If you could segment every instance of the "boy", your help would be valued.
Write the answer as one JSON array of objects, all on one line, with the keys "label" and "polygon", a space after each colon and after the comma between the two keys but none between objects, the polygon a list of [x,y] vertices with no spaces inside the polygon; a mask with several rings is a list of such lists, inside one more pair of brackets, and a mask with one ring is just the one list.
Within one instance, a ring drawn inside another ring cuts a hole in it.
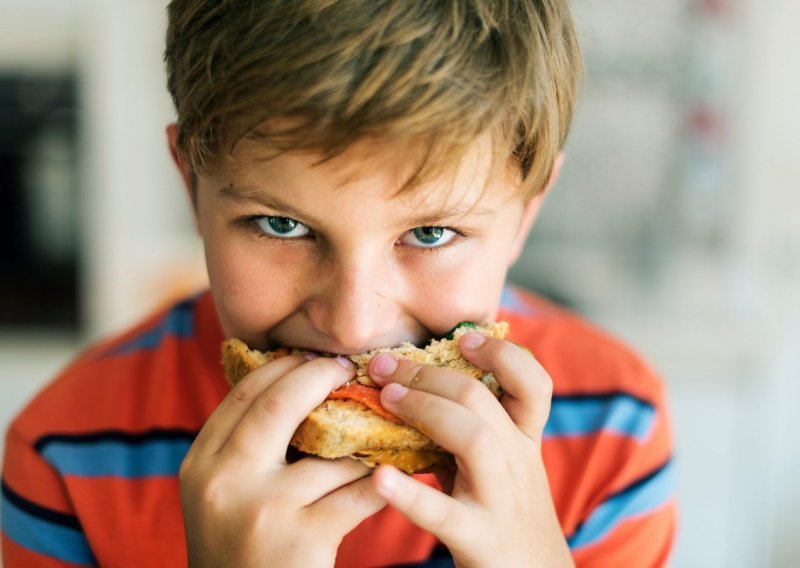
[{"label": "boy", "polygon": [[[170,4],[166,62],[179,122],[168,128],[168,141],[187,188],[205,249],[211,290],[157,315],[125,334],[90,349],[16,419],[8,434],[3,480],[3,556],[8,566],[77,564],[233,566],[257,565],[368,566],[452,562],[465,566],[663,565],[670,549],[674,525],[668,428],[661,385],[645,366],[621,346],[561,310],[503,283],[560,169],[560,152],[572,113],[580,65],[571,19],[563,0],[408,2],[369,0],[175,0]],[[455,454],[457,470],[448,476],[405,476],[387,466],[372,472],[355,460],[284,459],[288,439],[310,410],[353,374],[345,355],[410,341],[420,344],[445,333],[460,321],[508,320],[513,342],[467,334],[460,343],[465,358],[493,373],[506,391],[499,402],[461,375],[382,355],[370,361],[370,376],[383,387],[382,404]],[[219,364],[220,341],[233,335],[262,350],[287,345],[340,357],[290,356],[264,366],[229,390]]]}]

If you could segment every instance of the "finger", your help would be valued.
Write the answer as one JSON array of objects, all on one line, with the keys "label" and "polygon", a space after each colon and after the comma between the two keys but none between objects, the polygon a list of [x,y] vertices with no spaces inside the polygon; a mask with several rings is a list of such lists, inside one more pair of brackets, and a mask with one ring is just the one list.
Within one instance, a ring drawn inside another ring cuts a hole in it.
[{"label": "finger", "polygon": [[312,515],[326,523],[325,529],[328,529],[330,519],[335,518],[338,526],[342,527],[342,537],[353,529],[365,519],[383,509],[386,505],[386,500],[377,490],[370,476],[366,475],[344,486],[334,490],[309,507],[307,511]]},{"label": "finger", "polygon": [[381,391],[381,403],[385,408],[417,429],[454,455],[459,472],[463,473],[470,482],[472,492],[479,501],[485,502],[491,500],[492,480],[505,474],[503,467],[507,462],[501,454],[502,448],[496,434],[478,414],[458,403],[439,396],[405,387],[397,383],[391,383]]},{"label": "finger", "polygon": [[392,506],[398,510],[414,524],[438,537],[446,546],[453,547],[467,534],[465,530],[470,521],[468,507],[439,491],[404,474],[392,466],[382,465],[375,472],[372,477],[378,493]]},{"label": "finger", "polygon": [[292,482],[286,484],[297,489],[296,497],[298,501],[307,504],[317,501],[338,488],[353,482],[371,473],[372,469],[356,459],[342,458],[334,460],[325,459],[309,456],[289,465],[281,471],[281,476],[285,475]]},{"label": "finger", "polygon": [[458,403],[480,415],[494,428],[498,431],[508,423],[508,415],[498,403],[493,394],[479,380],[454,370],[434,367],[416,362],[403,357],[396,357],[386,353],[375,356],[370,362],[368,368],[370,375],[377,384],[397,383],[415,390],[430,393]]},{"label": "finger", "polygon": [[549,375],[529,352],[509,341],[487,337],[477,333],[467,333],[460,339],[460,346],[464,357],[474,365],[492,373],[505,391],[500,402],[515,424],[529,437],[539,441],[549,414],[552,394],[552,381]]},{"label": "finger", "polygon": [[297,355],[282,357],[256,369],[244,377],[228,394],[211,414],[195,440],[192,449],[200,455],[208,455],[216,453],[222,448],[241,418],[255,399],[259,395],[278,378],[298,367],[308,360],[302,356]]},{"label": "finger", "polygon": [[304,418],[325,399],[330,392],[351,378],[354,373],[352,363],[340,356],[334,359],[320,357],[299,366],[275,380],[271,385],[257,396],[239,421],[221,452],[230,455],[252,454],[255,449],[262,458],[273,464],[284,464],[287,446],[292,435]]}]

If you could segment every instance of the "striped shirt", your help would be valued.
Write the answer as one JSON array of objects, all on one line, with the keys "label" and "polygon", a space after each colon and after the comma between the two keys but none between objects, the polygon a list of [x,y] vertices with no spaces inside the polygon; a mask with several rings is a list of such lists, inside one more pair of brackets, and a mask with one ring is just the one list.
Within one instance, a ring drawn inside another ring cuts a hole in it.
[{"label": "striped shirt", "polygon": [[[154,316],[123,335],[90,347],[25,408],[8,430],[2,478],[2,549],[4,566],[179,566],[187,564],[177,474],[181,462],[200,427],[229,390],[220,366],[220,344],[223,338],[210,294],[205,292]],[[625,347],[569,313],[518,288],[506,288],[499,318],[511,323],[510,339],[527,347],[550,374],[555,385],[551,411],[544,433],[543,457],[560,523],[578,566],[660,566],[665,564],[674,538],[675,514],[670,432],[663,388],[655,374]],[[361,523],[340,545],[336,566],[376,566],[387,565],[452,566],[452,559],[432,535],[417,528],[393,509],[387,508]],[[431,476],[418,476],[427,483],[436,483]]]}]

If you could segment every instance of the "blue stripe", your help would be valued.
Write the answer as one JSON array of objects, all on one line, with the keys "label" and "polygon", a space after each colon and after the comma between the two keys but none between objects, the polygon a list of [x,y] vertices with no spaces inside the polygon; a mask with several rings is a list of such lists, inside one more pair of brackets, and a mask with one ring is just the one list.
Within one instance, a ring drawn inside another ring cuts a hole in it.
[{"label": "blue stripe", "polygon": [[631,437],[640,442],[646,439],[652,429],[656,416],[655,408],[651,405],[624,393],[607,395],[566,397],[555,396],[552,401],[550,415],[544,430],[544,437],[575,436],[592,434],[604,431]]},{"label": "blue stripe", "polygon": [[520,315],[533,315],[535,312],[534,308],[522,300],[512,286],[505,285],[502,291],[500,303],[502,308]]},{"label": "blue stripe", "polygon": [[55,440],[46,444],[41,450],[44,459],[63,475],[73,475],[90,477],[113,476],[128,478],[136,478],[152,476],[175,476],[192,442],[189,437],[176,439],[155,439],[134,443],[118,440],[100,440],[89,443],[78,443],[68,440]]},{"label": "blue stripe", "polygon": [[87,540],[80,530],[58,524],[54,524],[26,512],[4,497],[2,501],[2,529],[9,539],[29,550],[62,561],[82,565],[97,565]]},{"label": "blue stripe", "polygon": [[597,507],[568,540],[569,547],[573,550],[594,544],[606,537],[617,527],[626,520],[653,512],[665,505],[671,500],[675,487],[675,477],[674,468],[671,462],[667,463],[644,479],[637,482],[628,488],[610,498]]},{"label": "blue stripe", "polygon": [[167,336],[173,336],[179,338],[193,338],[195,328],[194,321],[194,308],[197,298],[193,298],[175,305],[155,327],[142,333],[128,342],[118,346],[109,352],[106,356],[126,355],[141,350],[152,350],[159,346]]}]

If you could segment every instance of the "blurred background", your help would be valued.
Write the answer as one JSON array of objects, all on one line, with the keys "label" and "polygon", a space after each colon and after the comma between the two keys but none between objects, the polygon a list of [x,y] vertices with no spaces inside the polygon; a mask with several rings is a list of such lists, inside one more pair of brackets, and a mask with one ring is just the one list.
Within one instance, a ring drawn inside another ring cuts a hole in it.
[{"label": "blurred background", "polygon": [[[621,337],[643,354],[663,374],[671,400],[677,444],[681,520],[673,566],[800,566],[800,448],[800,413],[792,405],[800,399],[800,6],[796,0],[672,0],[665,2],[572,0],[588,70],[583,95],[567,147],[566,169],[510,279],[546,294]],[[0,0],[0,285],[0,425],[4,427],[26,401],[88,342],[129,325],[149,311],[205,284],[202,252],[188,213],[188,204],[167,152],[164,127],[174,117],[162,66],[165,0]]]}]

